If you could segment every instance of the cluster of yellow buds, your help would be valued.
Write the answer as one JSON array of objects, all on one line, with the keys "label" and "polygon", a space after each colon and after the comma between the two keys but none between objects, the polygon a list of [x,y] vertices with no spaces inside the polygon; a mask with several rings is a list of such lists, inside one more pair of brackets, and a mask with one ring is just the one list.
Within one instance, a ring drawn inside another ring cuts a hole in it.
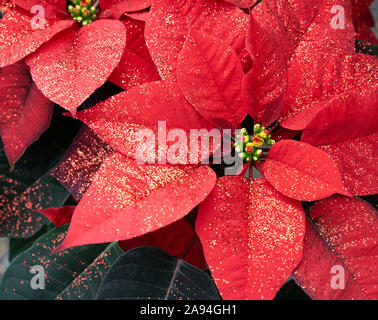
[{"label": "cluster of yellow buds", "polygon": [[275,142],[271,137],[270,132],[263,126],[256,124],[254,127],[253,135],[249,135],[245,128],[241,129],[240,133],[236,136],[236,140],[234,144],[235,150],[244,161],[249,162],[253,160],[256,161],[259,159],[263,151],[260,147],[265,144],[269,146],[274,144]]},{"label": "cluster of yellow buds", "polygon": [[71,3],[68,7],[68,11],[72,17],[75,21],[82,24],[83,25],[85,25],[95,20],[99,11],[96,6],[97,6],[97,3],[93,4],[94,0],[71,0],[72,5]]}]

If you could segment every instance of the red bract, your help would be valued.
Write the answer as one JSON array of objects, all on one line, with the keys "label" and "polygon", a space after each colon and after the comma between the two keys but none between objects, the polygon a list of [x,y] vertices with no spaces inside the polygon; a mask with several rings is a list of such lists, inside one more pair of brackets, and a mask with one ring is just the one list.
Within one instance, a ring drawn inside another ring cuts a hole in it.
[{"label": "red bract", "polygon": [[40,136],[50,125],[54,105],[43,95],[32,81],[29,71],[23,60],[13,65],[0,69],[0,133],[9,162],[12,168],[15,163],[22,155],[28,146],[37,140]]},{"label": "red bract", "polygon": [[242,177],[224,177],[220,179],[210,195],[200,206],[196,226],[196,231],[201,239],[206,259],[218,288],[224,299],[272,299],[300,260],[304,233],[304,215],[300,202],[288,198],[278,192],[264,179],[249,180]]},{"label": "red bract", "polygon": [[14,5],[12,0],[0,0],[0,10],[3,14],[7,11]]},{"label": "red bract", "polygon": [[243,83],[243,97],[247,107],[247,110],[254,119],[259,123],[269,125],[279,117],[282,106],[282,96],[287,87],[287,74],[285,57],[280,48],[281,44],[277,40],[275,34],[269,29],[264,29],[257,22],[251,14],[249,28],[246,43],[247,49],[254,61],[251,69],[244,78]]},{"label": "red bract", "polygon": [[240,7],[242,8],[246,8],[251,7],[255,2],[256,4],[257,0],[225,0],[225,1]]},{"label": "red bract", "polygon": [[287,196],[299,200],[311,201],[321,199],[336,193],[350,195],[343,185],[339,171],[336,165],[328,155],[323,151],[308,144],[299,142],[292,140],[282,140],[274,145],[270,150],[264,166],[264,175],[273,185],[278,190]]},{"label": "red bract", "polygon": [[378,163],[376,153],[378,149],[377,128],[378,109],[376,100],[378,95],[374,92],[362,99],[358,97],[344,100],[342,105],[340,102],[331,104],[320,111],[310,123],[303,132],[301,141],[309,143],[318,147],[328,153],[331,158],[335,161],[340,171],[342,180],[344,184],[353,195],[363,195],[376,194],[378,191],[378,184],[375,177],[375,174],[371,174],[371,169],[376,170]]},{"label": "red bract", "polygon": [[74,206],[63,206],[65,207],[55,208],[49,208],[41,210],[37,210],[57,226],[55,227],[57,227],[70,223],[74,211],[76,207]]},{"label": "red bract", "polygon": [[66,238],[57,250],[90,243],[110,242],[116,240],[126,240],[156,230],[182,218],[209,194],[215,183],[216,176],[212,170],[206,166],[138,165],[135,160],[116,153],[105,160],[87,192],[75,210]]},{"label": "red bract", "polygon": [[119,19],[124,13],[129,12],[127,13],[140,11],[146,9],[151,6],[152,0],[100,0],[100,6],[106,15],[111,14],[115,19]]},{"label": "red bract", "polygon": [[65,1],[57,0],[9,0],[13,2],[17,5],[17,6],[30,12],[31,12],[32,7],[36,5],[42,6],[44,9],[45,18],[49,19],[53,19],[62,18],[66,19],[70,18],[66,10],[66,3]]},{"label": "red bract", "polygon": [[312,207],[309,212],[303,251],[303,258],[300,264],[293,274],[294,278],[313,299],[378,299],[378,279],[377,260],[378,256],[377,235],[378,222],[375,208],[359,198],[348,198],[337,196],[319,202]]},{"label": "red bract", "polygon": [[204,36],[198,31],[193,29],[187,37],[177,61],[177,78],[179,86],[185,97],[204,118],[222,128],[237,127],[240,122],[245,118],[246,114],[240,93],[243,76],[243,70],[236,54],[228,44],[221,41],[216,38]]},{"label": "red bract", "polygon": [[[277,0],[263,2],[253,10],[253,15],[262,29],[274,30],[274,43],[280,44],[275,55],[263,56],[256,63],[269,63],[277,64],[276,55],[282,55],[287,63],[287,71],[288,85],[283,97],[283,108],[280,120],[281,125],[292,130],[304,129],[318,111],[328,104],[333,103],[335,99],[346,99],[357,94],[364,96],[376,91],[371,85],[376,71],[368,72],[365,58],[354,52],[354,32],[351,20],[350,5],[348,1],[332,1],[311,6],[307,4],[302,7],[301,3],[293,7],[285,1]],[[338,27],[337,21],[333,21],[335,15],[331,9],[336,5],[343,6],[345,13],[345,23],[344,27]],[[293,17],[298,17],[298,23],[293,26],[289,23]],[[273,26],[270,24],[273,18]]]},{"label": "red bract", "polygon": [[227,43],[232,45],[236,49],[244,48],[245,28],[247,26],[248,16],[238,8],[230,4],[223,1],[191,0],[154,0],[152,6],[149,16],[146,22],[146,29],[145,34],[148,47],[162,79],[175,79],[175,74],[177,59],[184,43],[188,32],[191,28],[195,28],[206,34],[212,35],[224,40]]},{"label": "red bract", "polygon": [[63,32],[42,47],[35,53],[29,56],[26,60],[30,67],[31,73],[36,84],[46,96],[63,107],[68,110],[75,116],[76,112],[76,107],[88,98],[92,92],[103,84],[120,61],[123,50],[125,46],[126,37],[123,24],[119,21],[103,20],[98,20],[81,27],[79,30],[69,29]]},{"label": "red bract", "polygon": [[109,80],[121,87],[127,89],[130,87],[142,84],[142,83],[160,80],[160,78],[155,65],[152,60],[144,39],[145,22],[139,21],[125,17],[121,21],[124,25],[126,29],[126,46],[120,62],[109,77]]},{"label": "red bract", "polygon": [[15,63],[36,50],[44,43],[51,39],[55,35],[65,29],[73,25],[74,21],[67,20],[53,21],[43,29],[32,30],[31,21],[32,17],[26,14],[17,8],[14,9],[7,11],[4,17],[0,21],[0,67],[2,67]]},{"label": "red bract", "polygon": [[[112,146],[117,151],[127,156],[135,157],[137,149],[141,142],[136,134],[137,130],[150,129],[154,133],[156,138],[159,138],[158,127],[158,121],[165,121],[166,130],[175,129],[183,130],[188,138],[191,129],[204,129],[209,130],[214,127],[199,115],[189,103],[185,99],[176,82],[172,81],[159,81],[146,84],[132,88],[126,92],[122,92],[99,104],[89,109],[79,112],[77,117],[95,131],[101,138]],[[156,155],[156,160],[160,161],[167,158],[167,150],[158,150],[157,142],[153,147],[160,153]],[[167,140],[167,148],[177,142]],[[187,158],[182,158],[178,163],[188,163]],[[186,145],[189,146],[189,140]]]},{"label": "red bract", "polygon": [[[45,9],[45,25],[33,29],[31,23],[34,16],[16,8],[8,11],[0,23],[0,40],[1,44],[0,57],[0,65],[5,66],[17,61],[32,53],[34,54],[26,59],[30,66],[33,79],[44,95],[68,110],[74,115],[78,106],[96,89],[104,83],[120,61],[125,45],[126,39],[125,26],[117,20],[100,20],[92,22],[81,28],[71,20],[67,12],[62,12],[62,8],[65,8],[65,0],[47,0],[45,1],[28,1],[20,6],[27,9],[34,5],[42,4]],[[20,5],[21,1],[16,3]]]}]

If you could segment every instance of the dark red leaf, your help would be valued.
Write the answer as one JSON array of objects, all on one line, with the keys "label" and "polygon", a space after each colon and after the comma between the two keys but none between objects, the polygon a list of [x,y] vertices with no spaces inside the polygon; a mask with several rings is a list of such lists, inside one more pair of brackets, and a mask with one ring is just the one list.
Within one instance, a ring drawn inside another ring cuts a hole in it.
[{"label": "dark red leaf", "polygon": [[208,166],[139,165],[132,159],[116,153],[105,160],[92,182],[87,192],[76,208],[66,237],[59,250],[80,245],[130,239],[154,231],[182,218],[199,203],[205,199],[214,186],[216,178],[215,174]]},{"label": "dark red leaf", "polygon": [[241,97],[241,85],[243,77],[243,71],[238,57],[233,49],[226,43],[214,37],[202,35],[199,31],[192,29],[190,35],[188,35],[178,59],[177,70],[177,79],[179,86],[185,97],[204,118],[218,126],[224,128],[237,127],[246,116],[246,112]]},{"label": "dark red leaf", "polygon": [[[293,274],[295,280],[312,299],[327,300],[335,300],[366,299],[373,300],[378,299],[378,254],[377,237],[378,223],[376,210],[369,204],[358,198],[350,198],[335,196],[328,199],[320,201],[310,209],[306,230],[303,254],[303,259]],[[345,289],[335,288],[335,284],[341,285],[344,280]]]},{"label": "dark red leaf", "polygon": [[83,102],[99,87],[104,83],[118,64],[120,60],[125,47],[126,39],[126,34],[124,25],[120,21],[112,20],[98,20],[84,26],[77,31],[72,28],[61,33],[48,43],[43,46],[36,52],[30,56],[26,60],[30,67],[33,79],[40,90],[50,99],[68,110],[74,115],[78,106]]},{"label": "dark red leaf", "polygon": [[162,249],[169,254],[184,260],[197,267],[204,270],[207,266],[203,254],[203,250],[198,237],[188,222],[184,219],[181,219],[165,227],[149,233],[145,235],[128,240],[119,242],[120,247],[126,251],[136,247],[145,246],[150,246]]},{"label": "dark red leaf", "polygon": [[356,37],[357,39],[369,42],[369,43],[378,44],[378,40],[374,33],[369,25],[365,23],[365,20],[361,21],[363,22],[357,22],[359,23],[355,25],[356,33]]},{"label": "dark red leaf", "polygon": [[65,207],[55,208],[50,208],[39,210],[38,211],[55,224],[56,228],[57,227],[70,223],[73,213],[76,207],[74,206],[63,206]]},{"label": "dark red leaf", "polygon": [[291,140],[282,140],[274,145],[270,150],[264,165],[264,174],[268,181],[279,191],[287,196],[298,200],[311,201],[321,199],[329,196],[335,193],[350,195],[343,185],[339,171],[335,162],[323,151],[308,144]]},{"label": "dark red leaf", "polygon": [[52,171],[52,175],[74,196],[76,200],[81,200],[88,189],[94,176],[100,167],[105,158],[114,152],[111,147],[102,140],[96,135],[87,126],[83,126],[77,135],[58,166]]},{"label": "dark red leaf", "polygon": [[305,222],[300,202],[286,197],[277,191],[264,179],[249,180],[242,177],[234,177],[229,176],[220,178],[209,197],[200,205],[196,225],[196,231],[202,243],[206,259],[213,277],[221,294],[224,299],[272,299],[301,259]]},{"label": "dark red leaf", "polygon": [[369,10],[369,6],[373,3],[374,0],[351,0],[351,4],[353,9],[353,21],[356,21]]},{"label": "dark red leaf", "polygon": [[303,131],[298,130],[298,131],[286,129],[287,128],[280,128],[276,131],[275,131],[271,134],[273,139],[276,141],[288,139],[292,139],[293,138],[302,132]]},{"label": "dark red leaf", "polygon": [[24,62],[21,61],[17,63],[0,69],[0,132],[6,154],[12,167],[18,159],[19,159],[27,148],[29,146],[38,139],[43,132],[49,127],[51,121],[54,104],[44,97],[32,81],[28,68]]}]

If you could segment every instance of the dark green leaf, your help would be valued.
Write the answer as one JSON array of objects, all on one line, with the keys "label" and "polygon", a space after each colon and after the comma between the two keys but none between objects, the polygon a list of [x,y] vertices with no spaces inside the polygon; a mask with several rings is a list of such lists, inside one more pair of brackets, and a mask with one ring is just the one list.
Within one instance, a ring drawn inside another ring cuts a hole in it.
[{"label": "dark green leaf", "polygon": [[52,228],[47,225],[45,225],[35,234],[32,237],[28,238],[22,238],[16,239],[18,238],[12,238],[10,239],[9,252],[9,262],[12,262],[15,257],[19,254],[25,251],[31,247],[36,239],[37,239],[47,232]]},{"label": "dark green leaf", "polygon": [[302,289],[302,288],[297,285],[294,280],[290,280],[284,284],[282,288],[278,291],[274,299],[277,300],[311,300],[311,299]]},{"label": "dark green leaf", "polygon": [[152,299],[175,300],[183,299],[186,300],[215,300],[220,299],[219,295],[215,286],[208,274],[180,259],[174,257],[157,248],[147,247],[141,247],[130,250],[117,259],[105,276],[96,299]]},{"label": "dark green leaf", "polygon": [[[35,242],[28,250],[17,256],[9,266],[4,275],[0,284],[0,300],[21,299],[36,299],[40,300],[51,299],[94,299],[96,295],[103,276],[114,260],[123,252],[116,243],[108,246],[105,244],[81,246],[55,253],[52,252],[62,241],[66,234],[67,226],[61,226],[50,231],[39,238]],[[44,289],[33,289],[31,286],[32,279],[37,275],[30,272],[32,267],[37,265],[43,266],[45,274],[45,284]]]},{"label": "dark green leaf", "polygon": [[[7,197],[8,193],[3,194],[0,198],[0,236],[4,237],[23,238],[29,237],[36,233],[44,224],[48,223],[47,219],[35,210],[52,207],[58,207],[62,206],[70,194],[60,185],[55,178],[49,175],[45,175],[23,191],[19,193],[15,192],[14,197]],[[11,186],[7,191],[13,190]]]}]

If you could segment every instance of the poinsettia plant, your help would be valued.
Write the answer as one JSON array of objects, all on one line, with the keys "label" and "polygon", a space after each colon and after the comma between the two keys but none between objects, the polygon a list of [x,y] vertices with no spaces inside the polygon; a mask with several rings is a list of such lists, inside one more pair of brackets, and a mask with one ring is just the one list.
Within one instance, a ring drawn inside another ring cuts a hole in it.
[{"label": "poinsettia plant", "polygon": [[330,299],[378,299],[378,220],[373,196],[377,193],[378,54],[368,0],[267,0],[257,1],[211,0],[26,0],[1,1],[0,39],[1,135],[3,146],[1,160],[0,236],[10,237],[10,264],[0,283],[0,299],[258,299],[289,298],[293,289],[295,298]]}]

